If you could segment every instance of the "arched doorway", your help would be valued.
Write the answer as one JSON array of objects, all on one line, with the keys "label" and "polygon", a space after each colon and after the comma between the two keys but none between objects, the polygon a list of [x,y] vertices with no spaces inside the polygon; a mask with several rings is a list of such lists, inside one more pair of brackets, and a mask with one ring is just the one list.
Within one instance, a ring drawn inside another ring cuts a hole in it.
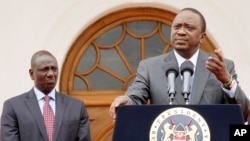
[{"label": "arched doorway", "polygon": [[[113,124],[108,112],[110,104],[116,96],[123,95],[136,73],[137,66],[140,60],[156,55],[165,53],[171,49],[170,42],[170,26],[176,13],[167,10],[150,7],[140,7],[136,8],[128,8],[119,10],[104,16],[91,25],[86,29],[82,33],[76,40],[69,50],[62,68],[60,84],[59,86],[60,92],[66,93],[85,102],[91,121],[91,133],[94,141],[110,141],[112,138]],[[209,38],[206,38],[202,45],[202,49],[211,53],[215,48]]]}]

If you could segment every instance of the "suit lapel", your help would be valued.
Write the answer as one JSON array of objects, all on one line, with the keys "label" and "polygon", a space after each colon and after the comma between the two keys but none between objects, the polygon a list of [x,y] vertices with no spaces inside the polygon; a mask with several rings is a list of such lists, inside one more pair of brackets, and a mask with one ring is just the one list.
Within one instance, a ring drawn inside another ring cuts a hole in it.
[{"label": "suit lapel", "polygon": [[37,99],[33,90],[33,88],[28,94],[26,97],[25,102],[27,106],[35,120],[38,128],[45,139],[48,140],[48,139],[45,126],[43,117],[41,112],[41,108],[40,110],[39,105]]},{"label": "suit lapel", "polygon": [[62,124],[62,120],[64,113],[64,111],[66,104],[64,100],[64,96],[63,95],[58,93],[57,91],[56,93],[56,120],[55,118],[56,124],[55,122],[54,140],[57,140],[57,136],[59,135],[60,125]]},{"label": "suit lapel", "polygon": [[205,68],[205,63],[209,55],[200,50],[200,53],[198,57],[195,73],[194,79],[192,87],[192,93],[191,104],[199,104],[200,100],[202,96],[203,90],[204,92],[205,85],[209,76],[210,72]]}]

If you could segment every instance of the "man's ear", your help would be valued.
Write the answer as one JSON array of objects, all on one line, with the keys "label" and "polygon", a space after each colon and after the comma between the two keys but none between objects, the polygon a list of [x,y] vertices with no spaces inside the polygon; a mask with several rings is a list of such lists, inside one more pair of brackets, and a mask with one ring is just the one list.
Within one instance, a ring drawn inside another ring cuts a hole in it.
[{"label": "man's ear", "polygon": [[200,45],[202,43],[206,36],[206,33],[204,31],[201,35],[200,41]]},{"label": "man's ear", "polygon": [[29,69],[29,74],[31,79],[34,80],[34,74],[33,76],[34,73],[32,69]]}]

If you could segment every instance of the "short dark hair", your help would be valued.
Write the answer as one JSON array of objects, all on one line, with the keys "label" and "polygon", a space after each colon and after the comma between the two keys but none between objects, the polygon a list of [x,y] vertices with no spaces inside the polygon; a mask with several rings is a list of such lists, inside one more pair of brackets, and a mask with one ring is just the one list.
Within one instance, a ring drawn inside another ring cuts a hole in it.
[{"label": "short dark hair", "polygon": [[197,10],[193,8],[185,8],[180,11],[190,11],[199,15],[202,23],[202,32],[205,32],[206,30],[206,21],[204,17],[201,13],[202,12],[200,12]]}]

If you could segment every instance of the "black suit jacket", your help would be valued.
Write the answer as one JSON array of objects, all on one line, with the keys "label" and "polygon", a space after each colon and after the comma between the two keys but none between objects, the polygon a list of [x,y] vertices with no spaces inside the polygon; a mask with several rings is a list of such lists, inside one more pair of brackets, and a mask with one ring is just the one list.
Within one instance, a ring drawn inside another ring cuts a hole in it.
[{"label": "black suit jacket", "polygon": [[[33,89],[28,92],[15,97],[8,100],[4,102],[3,110],[1,120],[1,141],[48,141],[46,130],[42,114],[37,100]],[[89,118],[83,102],[79,100],[63,94],[56,92],[56,103],[55,126],[54,141],[91,141],[89,123]]]}]

